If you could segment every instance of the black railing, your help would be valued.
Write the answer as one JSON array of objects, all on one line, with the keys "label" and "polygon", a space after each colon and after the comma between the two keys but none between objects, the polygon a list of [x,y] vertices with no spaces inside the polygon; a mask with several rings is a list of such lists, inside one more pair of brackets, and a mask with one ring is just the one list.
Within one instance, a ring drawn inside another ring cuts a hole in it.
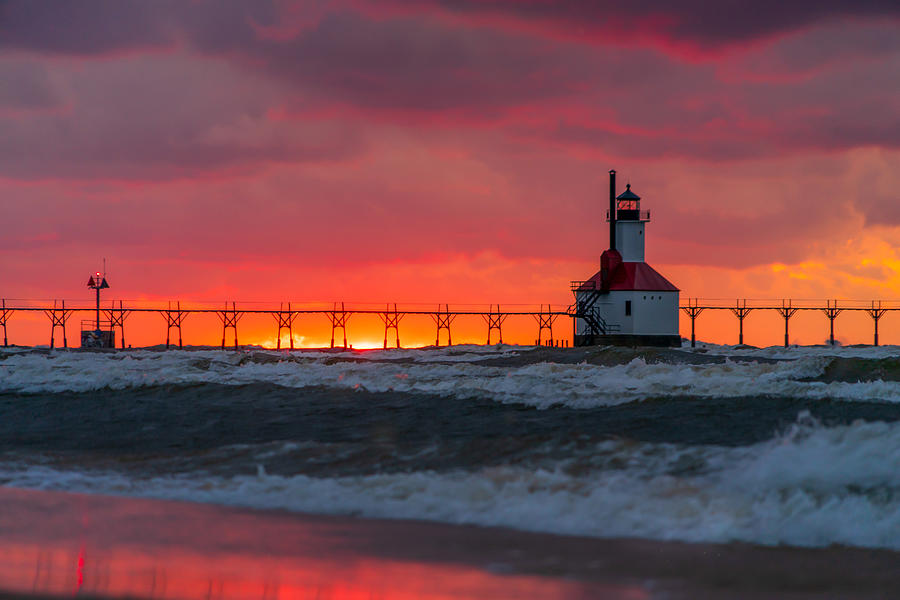
[{"label": "black railing", "polygon": [[575,292],[582,291],[593,291],[597,289],[596,281],[591,280],[586,281],[571,281],[570,283],[571,291]]},{"label": "black railing", "polygon": [[[631,210],[623,209],[618,211],[617,212],[617,220],[630,221],[649,221],[651,216],[650,214],[650,210]],[[609,222],[610,218],[610,212],[607,208],[606,215],[606,221]]]},{"label": "black railing", "polygon": [[[98,330],[97,321],[93,319],[88,320],[81,320],[81,331],[94,331]],[[99,330],[107,331],[112,329],[112,323],[108,320],[101,320],[99,324]]]}]

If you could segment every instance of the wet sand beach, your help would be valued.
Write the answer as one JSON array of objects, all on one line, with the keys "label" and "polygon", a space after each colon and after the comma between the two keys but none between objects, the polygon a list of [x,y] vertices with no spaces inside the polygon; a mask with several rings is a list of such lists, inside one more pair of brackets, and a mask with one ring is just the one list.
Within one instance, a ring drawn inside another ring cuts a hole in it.
[{"label": "wet sand beach", "polygon": [[495,527],[461,526],[413,521],[378,520],[253,510],[190,503],[0,488],[0,588],[3,598],[82,597],[117,598],[753,598],[890,598],[900,589],[900,555],[891,551],[834,547],[813,549],[732,544],[694,544],[633,539],[605,539],[530,533]]}]

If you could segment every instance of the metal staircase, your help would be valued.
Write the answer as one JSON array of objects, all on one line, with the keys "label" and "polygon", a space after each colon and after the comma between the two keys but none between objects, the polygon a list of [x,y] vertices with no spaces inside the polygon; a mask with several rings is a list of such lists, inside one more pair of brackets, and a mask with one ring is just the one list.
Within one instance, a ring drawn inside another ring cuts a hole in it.
[{"label": "metal staircase", "polygon": [[[609,324],[603,318],[596,304],[604,292],[596,287],[596,283],[592,281],[571,281],[571,289],[576,298],[576,302],[567,309],[568,314],[574,318],[584,320],[588,328],[587,336],[589,344],[593,344],[595,336],[612,334],[620,331],[620,326],[616,324]],[[581,299],[578,298],[581,293]]]}]

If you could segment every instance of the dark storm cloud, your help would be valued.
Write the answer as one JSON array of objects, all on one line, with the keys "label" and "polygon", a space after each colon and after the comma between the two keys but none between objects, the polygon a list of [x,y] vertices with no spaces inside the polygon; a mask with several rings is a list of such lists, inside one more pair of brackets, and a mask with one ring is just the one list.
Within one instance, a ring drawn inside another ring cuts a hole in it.
[{"label": "dark storm cloud", "polygon": [[279,13],[274,2],[267,0],[81,0],[48,0],[37,2],[26,0],[0,0],[0,49],[50,54],[90,56],[138,50],[169,48],[182,40],[209,48],[250,42],[255,36],[256,28],[277,24]]},{"label": "dark storm cloud", "polygon": [[[805,30],[729,60],[686,61],[657,49],[614,44],[627,39],[617,35],[598,38],[610,45],[573,44],[533,34],[547,23],[567,23],[580,30],[632,23],[638,33],[652,30],[704,45],[759,36],[842,15],[895,14],[891,5],[864,2],[851,12],[834,3],[792,5],[781,9],[778,18],[756,19],[772,7],[725,2],[737,24],[724,21],[722,4],[709,13],[692,1],[673,11],[661,2],[641,2],[619,5],[572,2],[555,3],[445,2],[443,12],[428,4],[327,4],[327,11],[299,4],[301,27],[286,3],[129,1],[29,2],[8,0],[1,5],[0,46],[33,63],[10,74],[0,94],[0,106],[24,111],[66,104],[66,114],[0,115],[0,173],[27,178],[50,176],[177,177],[206,170],[281,161],[340,160],[361,154],[368,131],[385,123],[401,127],[489,130],[535,146],[639,159],[689,157],[718,162],[812,150],[839,150],[870,145],[898,147],[896,58],[898,45],[894,27],[848,26]],[[534,28],[509,27],[496,18],[485,28],[445,13],[467,16],[492,15],[533,21]],[[41,71],[56,66],[61,74],[55,88]]]},{"label": "dark storm cloud", "polygon": [[170,1],[146,2],[138,0],[95,0],[77,1],[55,0],[34,2],[27,0],[3,0],[0,4],[0,49],[79,55],[95,55],[139,48],[161,47],[172,43],[174,32],[171,21],[172,11],[179,3]]},{"label": "dark storm cloud", "polygon": [[288,42],[264,42],[215,50],[229,52],[297,85],[322,100],[380,109],[423,111],[485,111],[575,92],[582,84],[578,78],[585,75],[584,62],[573,53],[564,56],[542,44],[498,34],[490,35],[450,28],[431,22],[416,22],[405,19],[375,22],[350,15],[336,15],[325,19],[317,27]]},{"label": "dark storm cloud", "polygon": [[[630,2],[567,0],[550,2],[536,1],[458,0],[384,0],[318,4],[314,2],[285,3],[262,0],[183,1],[179,0],[81,0],[77,2],[62,0],[0,0],[0,48],[59,54],[94,55],[127,50],[167,47],[182,40],[210,52],[228,51],[258,43],[261,29],[278,24],[285,14],[296,13],[315,15],[350,11],[351,5],[379,22],[398,15],[448,14],[471,19],[487,18],[501,26],[505,23],[527,25],[530,31],[548,31],[556,36],[591,39],[604,44],[646,43],[648,36],[669,43],[703,49],[745,44],[802,29],[821,22],[870,18],[900,19],[900,4],[890,0],[834,0],[785,2],[772,0],[725,0],[718,2],[691,0],[674,3],[663,0],[638,0]],[[353,38],[343,37],[339,41],[354,42]]]},{"label": "dark storm cloud", "polygon": [[[671,42],[704,47],[716,47],[743,43],[796,30],[821,21],[861,17],[900,17],[900,4],[891,0],[862,0],[851,2],[844,0],[805,0],[786,2],[779,0],[724,0],[713,2],[706,0],[687,0],[676,2],[665,0],[636,0],[627,2],[568,0],[550,2],[536,1],[471,0],[437,0],[434,4],[456,14],[467,16],[485,16],[516,19],[540,29],[553,29],[557,34],[583,38],[597,35],[597,41],[608,43],[629,42],[629,36],[654,35]],[[412,10],[423,3],[399,0],[396,4]]]}]

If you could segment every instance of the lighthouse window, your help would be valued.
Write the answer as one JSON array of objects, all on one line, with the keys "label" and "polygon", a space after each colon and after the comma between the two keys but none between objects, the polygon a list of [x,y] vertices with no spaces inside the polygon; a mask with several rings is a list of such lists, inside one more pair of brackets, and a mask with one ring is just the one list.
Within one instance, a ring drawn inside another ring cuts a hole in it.
[{"label": "lighthouse window", "polygon": [[632,312],[632,303],[630,300],[626,300],[625,303],[625,316],[631,316]]}]

